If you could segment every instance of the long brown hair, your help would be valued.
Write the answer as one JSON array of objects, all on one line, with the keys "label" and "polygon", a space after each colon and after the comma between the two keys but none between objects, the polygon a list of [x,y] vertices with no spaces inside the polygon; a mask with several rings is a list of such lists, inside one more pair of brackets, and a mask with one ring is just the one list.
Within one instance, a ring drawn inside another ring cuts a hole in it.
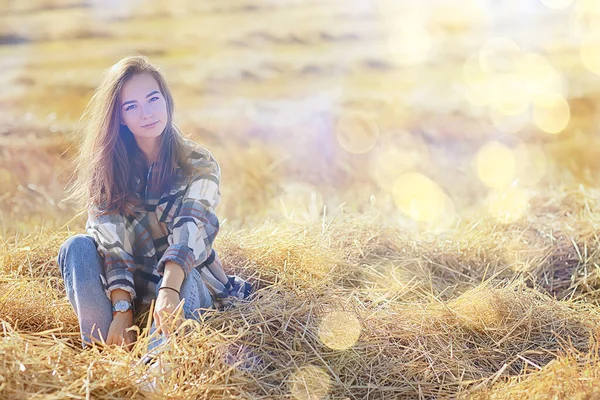
[{"label": "long brown hair", "polygon": [[76,133],[80,138],[81,144],[74,172],[76,177],[67,190],[69,194],[66,200],[74,199],[80,209],[98,208],[103,211],[115,211],[125,215],[131,214],[140,204],[140,200],[135,196],[136,178],[146,179],[143,172],[146,168],[143,154],[130,130],[121,123],[120,93],[125,81],[138,74],[149,74],[156,80],[167,105],[168,120],[160,140],[160,148],[157,160],[153,170],[151,186],[162,191],[167,190],[175,177],[177,168],[181,167],[185,176],[190,174],[191,166],[187,159],[187,150],[184,145],[185,139],[172,120],[174,105],[173,98],[162,73],[143,56],[131,56],[122,59],[108,69],[81,117]]}]

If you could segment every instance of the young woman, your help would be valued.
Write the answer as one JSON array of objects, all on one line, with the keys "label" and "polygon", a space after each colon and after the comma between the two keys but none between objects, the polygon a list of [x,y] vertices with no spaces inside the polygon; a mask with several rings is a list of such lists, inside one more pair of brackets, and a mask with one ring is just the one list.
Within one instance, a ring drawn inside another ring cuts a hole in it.
[{"label": "young woman", "polygon": [[76,199],[80,207],[88,211],[87,234],[79,234],[69,238],[59,249],[58,262],[68,297],[78,317],[84,347],[92,342],[104,340],[106,344],[128,345],[136,340],[132,327],[135,315],[147,308],[155,300],[152,333],[157,327],[165,337],[182,321],[174,319],[182,306],[184,318],[198,318],[203,309],[228,306],[232,297],[247,298],[250,293],[250,285],[238,277],[225,274],[218,256],[212,246],[219,229],[219,222],[214,211],[220,199],[219,183],[220,171],[218,163],[209,151],[184,138],[173,122],[174,103],[164,77],[144,56],[134,56],[122,59],[108,70],[81,118],[82,140],[76,171],[76,179],[69,189],[69,199]]}]

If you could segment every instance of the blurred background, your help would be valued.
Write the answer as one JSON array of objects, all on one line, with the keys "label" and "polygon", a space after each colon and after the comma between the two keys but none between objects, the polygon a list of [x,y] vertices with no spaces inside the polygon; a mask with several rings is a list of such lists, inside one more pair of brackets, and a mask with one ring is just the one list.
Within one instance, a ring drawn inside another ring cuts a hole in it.
[{"label": "blurred background", "polygon": [[342,210],[360,213],[373,211],[388,216],[392,223],[406,228],[445,229],[453,227],[464,213],[486,213],[506,224],[527,216],[531,199],[540,193],[575,185],[595,185],[599,166],[598,103],[600,96],[600,1],[594,0],[431,0],[424,2],[401,0],[209,0],[199,1],[83,0],[0,0],[0,236],[29,231],[36,227],[55,229],[83,227],[85,215],[77,216],[71,205],[61,203],[78,144],[71,135],[104,70],[126,55],[143,54],[163,70],[176,101],[175,121],[187,136],[214,152],[222,167],[222,201],[217,214],[234,226],[247,226],[272,217],[303,224],[321,221],[324,214]]}]

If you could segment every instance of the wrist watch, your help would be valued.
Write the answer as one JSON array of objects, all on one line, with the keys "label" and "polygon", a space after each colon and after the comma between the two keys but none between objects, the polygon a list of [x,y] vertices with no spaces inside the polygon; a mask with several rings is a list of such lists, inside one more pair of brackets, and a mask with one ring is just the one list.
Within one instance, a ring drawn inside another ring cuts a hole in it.
[{"label": "wrist watch", "polygon": [[113,312],[113,317],[118,312],[125,313],[129,311],[129,310],[133,310],[133,306],[132,303],[126,300],[119,300],[114,304],[112,308]]}]

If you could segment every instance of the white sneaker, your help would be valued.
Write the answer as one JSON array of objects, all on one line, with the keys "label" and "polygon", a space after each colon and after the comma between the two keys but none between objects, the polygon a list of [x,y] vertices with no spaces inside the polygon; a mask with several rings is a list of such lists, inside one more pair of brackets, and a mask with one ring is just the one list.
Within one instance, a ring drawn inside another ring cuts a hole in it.
[{"label": "white sneaker", "polygon": [[143,365],[149,365],[146,371],[143,373],[141,378],[136,381],[138,388],[142,391],[153,393],[155,393],[163,386],[170,376],[169,372],[172,370],[171,363],[162,359],[164,358],[159,356],[155,358],[148,358],[151,360],[148,364],[144,363]]},{"label": "white sneaker", "polygon": [[148,392],[156,392],[159,385],[164,383],[166,375],[172,370],[170,363],[164,360],[164,357],[161,357],[161,353],[163,353],[167,346],[168,341],[162,334],[151,340],[148,346],[148,352],[137,362],[137,367],[144,369],[147,365],[147,370],[143,373],[141,378],[136,383],[140,389],[140,390]]}]

